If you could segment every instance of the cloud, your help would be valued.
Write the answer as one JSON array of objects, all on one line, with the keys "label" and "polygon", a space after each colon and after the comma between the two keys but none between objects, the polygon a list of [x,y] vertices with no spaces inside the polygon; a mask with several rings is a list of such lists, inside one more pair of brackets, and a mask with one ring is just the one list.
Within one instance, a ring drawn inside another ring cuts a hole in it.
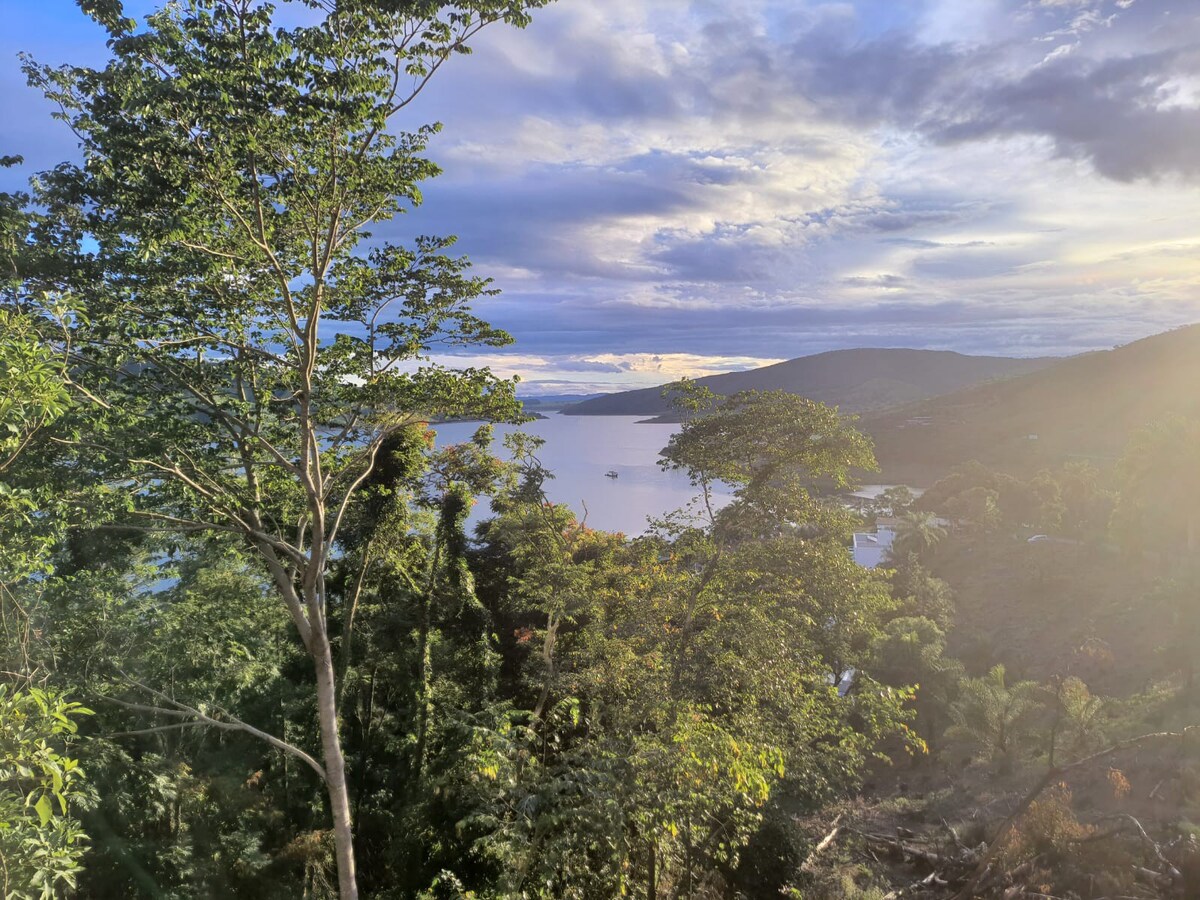
[{"label": "cloud", "polygon": [[[1200,318],[1200,267],[1190,255],[1200,172],[1200,16],[1191,0],[667,0],[552,3],[523,31],[491,29],[436,79],[396,126],[446,123],[430,151],[446,174],[424,186],[425,207],[374,230],[379,238],[403,240],[418,234],[457,234],[460,249],[505,292],[477,310],[518,338],[517,351],[485,358],[534,382],[614,390],[847,346],[918,346],[1033,355],[1099,347]],[[14,12],[0,51],[28,48],[47,60],[94,59],[103,54],[102,36],[83,26],[70,0],[46,0]],[[0,70],[16,148],[43,169],[71,151],[73,140],[10,70]]]},{"label": "cloud", "polygon": [[621,364],[591,360],[579,360],[567,359],[558,361],[554,367],[563,372],[577,372],[600,373],[621,374],[629,370],[627,366]]},{"label": "cloud", "polygon": [[[692,378],[732,371],[740,371],[781,362],[780,358],[666,353],[599,354],[594,356],[553,354],[543,356],[519,353],[496,352],[483,354],[447,354],[433,356],[434,363],[455,367],[488,367],[499,377],[522,376],[519,392],[525,397],[541,393],[577,393],[608,392],[636,387],[650,387],[686,377]],[[607,379],[587,378],[580,379],[580,375],[612,375],[617,377]],[[419,363],[410,363],[407,370],[417,369]]]},{"label": "cloud", "polygon": [[870,276],[848,276],[842,280],[842,284],[850,287],[873,288],[888,290],[900,289],[910,284],[909,279],[903,276],[892,274],[881,274]]},{"label": "cloud", "polygon": [[[940,144],[1031,136],[1045,139],[1057,156],[1090,162],[1100,175],[1119,181],[1175,176],[1194,181],[1200,177],[1200,158],[1193,151],[1200,134],[1200,108],[1163,102],[1165,97],[1179,96],[1179,85],[1200,77],[1200,18],[1177,16],[1179,28],[1172,39],[1168,32],[1169,9],[1158,16],[1127,17],[1131,4],[1119,6],[1105,0],[1045,0],[1033,8],[1057,17],[1051,24],[1033,17],[1021,43],[1016,36],[983,48],[948,42],[926,45],[916,33],[895,32],[869,42],[839,39],[822,29],[803,35],[796,43],[797,83],[820,101],[825,114],[861,124],[909,130]],[[1028,41],[1073,37],[1036,59]],[[1101,26],[1114,33],[1103,39],[1090,39],[1086,34]],[[1143,38],[1148,27],[1154,40]]]},{"label": "cloud", "polygon": [[1181,71],[1190,77],[1200,73],[1200,56],[1175,51],[1102,61],[1060,57],[1012,82],[984,91],[973,106],[972,114],[954,118],[944,117],[926,127],[931,137],[946,143],[1025,134],[1047,137],[1058,156],[1088,160],[1101,175],[1121,182],[1175,175],[1192,181],[1200,176],[1200,157],[1193,151],[1200,137],[1200,110],[1160,105],[1157,100]]}]

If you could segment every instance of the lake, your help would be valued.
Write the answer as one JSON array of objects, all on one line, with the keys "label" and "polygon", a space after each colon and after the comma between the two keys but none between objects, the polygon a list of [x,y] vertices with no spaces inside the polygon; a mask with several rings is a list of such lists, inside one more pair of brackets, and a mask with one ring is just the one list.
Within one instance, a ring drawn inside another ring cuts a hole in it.
[{"label": "lake", "polygon": [[[679,427],[675,424],[638,424],[639,416],[567,416],[551,412],[547,418],[521,425],[519,429],[546,440],[538,455],[542,464],[556,476],[544,486],[549,500],[568,505],[581,517],[586,507],[587,523],[592,528],[635,535],[646,531],[648,517],[656,517],[687,505],[697,494],[684,474],[665,472],[658,466],[659,452]],[[467,441],[479,425],[465,422],[435,425],[439,445]],[[502,452],[502,436],[516,429],[512,426],[496,426],[496,452]],[[486,515],[487,505],[483,500],[477,518]],[[609,470],[619,473],[615,480],[604,475]],[[727,488],[718,499],[726,502],[729,495]]]}]

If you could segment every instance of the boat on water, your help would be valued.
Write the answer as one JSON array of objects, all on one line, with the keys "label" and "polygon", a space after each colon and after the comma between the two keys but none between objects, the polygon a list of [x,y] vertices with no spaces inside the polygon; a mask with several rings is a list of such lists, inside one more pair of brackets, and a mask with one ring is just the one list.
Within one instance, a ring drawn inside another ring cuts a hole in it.
[{"label": "boat on water", "polygon": [[613,479],[617,479],[619,477],[619,473],[614,470],[610,470],[605,473],[605,477]]}]

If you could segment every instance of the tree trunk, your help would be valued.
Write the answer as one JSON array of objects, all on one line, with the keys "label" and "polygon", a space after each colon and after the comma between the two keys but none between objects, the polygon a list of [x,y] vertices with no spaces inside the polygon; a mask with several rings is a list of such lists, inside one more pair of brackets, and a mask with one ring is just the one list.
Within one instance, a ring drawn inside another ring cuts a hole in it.
[{"label": "tree trunk", "polygon": [[355,796],[353,806],[353,821],[359,821],[361,806],[364,790],[365,774],[367,770],[367,760],[370,748],[373,728],[373,719],[374,697],[378,667],[373,667],[371,671],[371,679],[363,714],[361,745],[358,758],[357,778]]},{"label": "tree trunk", "polygon": [[312,651],[316,674],[317,699],[324,767],[332,817],[340,900],[358,900],[351,812],[346,776],[345,760],[342,750],[338,725],[336,683],[333,661],[327,636],[322,628],[313,628]]},{"label": "tree trunk", "polygon": [[414,753],[412,787],[415,792],[418,788],[424,773],[424,762],[430,721],[432,717],[432,699],[431,695],[432,663],[430,652],[431,611],[434,600],[442,548],[441,541],[436,538],[425,595],[421,599],[418,628],[418,675],[417,732]]}]

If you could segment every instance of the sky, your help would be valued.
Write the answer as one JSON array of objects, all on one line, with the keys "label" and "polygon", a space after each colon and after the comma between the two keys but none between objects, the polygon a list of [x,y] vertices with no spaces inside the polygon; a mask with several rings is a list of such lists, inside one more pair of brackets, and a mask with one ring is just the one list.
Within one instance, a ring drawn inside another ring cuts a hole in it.
[{"label": "sky", "polygon": [[[459,360],[524,377],[524,393],[582,393],[645,386],[846,347],[914,347],[1011,356],[1062,355],[1107,347],[1200,320],[1200,2],[1180,0],[557,0],[522,31],[493,27],[476,39],[473,55],[452,61],[396,124],[406,130],[437,120],[445,126],[429,151],[445,174],[424,186],[425,205],[375,233],[396,240],[418,234],[457,234],[459,249],[504,292],[478,310],[517,339],[510,350]],[[102,63],[105,36],[67,0],[0,0],[0,151],[26,157],[25,175],[76,155],[73,137],[22,79],[15,54],[26,49],[42,62]],[[131,15],[151,4],[128,2]]]}]

